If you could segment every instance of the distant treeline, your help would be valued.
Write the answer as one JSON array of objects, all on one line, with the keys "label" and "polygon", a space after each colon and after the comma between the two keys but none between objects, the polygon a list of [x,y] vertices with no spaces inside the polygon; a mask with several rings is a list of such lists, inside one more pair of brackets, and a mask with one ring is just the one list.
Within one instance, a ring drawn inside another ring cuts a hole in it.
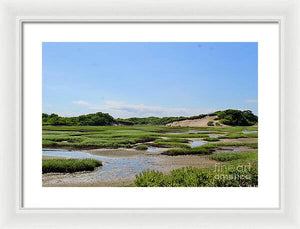
[{"label": "distant treeline", "polygon": [[98,112],[94,114],[81,115],[77,117],[61,117],[56,114],[49,115],[44,113],[42,115],[42,121],[43,125],[55,125],[78,126],[99,126],[122,125],[165,125],[172,122],[176,121],[198,119],[202,118],[208,115],[211,116],[217,116],[216,118],[219,122],[227,125],[236,126],[248,126],[256,124],[259,118],[249,110],[244,111],[229,109],[224,111],[219,111],[209,114],[202,114],[197,116],[187,117],[165,117],[161,118],[157,117],[137,118],[133,118],[121,119],[119,118],[115,119],[107,113]]},{"label": "distant treeline", "polygon": [[229,110],[219,111],[208,115],[217,115],[217,120],[221,123],[232,126],[250,126],[258,123],[258,117],[251,112],[253,111],[248,110],[242,111],[238,110],[228,109]]},{"label": "distant treeline", "polygon": [[182,117],[184,116],[178,117],[165,117],[161,118],[157,117],[137,118],[136,117],[132,118],[124,119],[119,119],[121,118],[116,119],[117,123],[125,125],[165,125],[172,122],[176,121],[198,119],[202,118],[208,115],[204,114],[200,114],[202,115],[187,117]]},{"label": "distant treeline", "polygon": [[94,114],[81,115],[77,117],[61,117],[56,114],[52,114],[50,115],[43,113],[42,116],[42,121],[43,125],[56,125],[77,126],[108,126],[112,125],[116,123],[115,119],[107,113],[98,112]]}]

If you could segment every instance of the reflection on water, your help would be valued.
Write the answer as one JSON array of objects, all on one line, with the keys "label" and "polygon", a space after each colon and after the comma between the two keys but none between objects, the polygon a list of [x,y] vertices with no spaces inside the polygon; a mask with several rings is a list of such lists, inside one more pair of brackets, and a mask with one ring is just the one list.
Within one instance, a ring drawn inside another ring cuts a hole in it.
[{"label": "reflection on water", "polygon": [[154,147],[148,147],[147,152],[156,153],[161,152],[161,151]]},{"label": "reflection on water", "polygon": [[61,181],[67,183],[84,182],[109,181],[117,179],[134,179],[136,174],[148,169],[151,170],[156,169],[154,168],[155,162],[155,157],[143,156],[144,155],[134,157],[126,158],[115,158],[103,156],[93,155],[88,153],[77,151],[53,151],[43,150],[43,156],[53,156],[73,158],[93,158],[99,160],[103,162],[103,166],[99,167],[95,172],[89,173],[91,172],[86,173],[76,174],[76,176],[67,176],[64,178],[60,178]]},{"label": "reflection on water", "polygon": [[253,131],[243,130],[243,134],[247,134],[256,133],[259,131]]},{"label": "reflection on water", "polygon": [[192,144],[191,145],[192,148],[204,145],[205,144],[207,143],[204,141],[197,140],[193,140]]},{"label": "reflection on water", "polygon": [[179,134],[197,134],[200,132],[196,130],[187,130],[189,131],[175,132],[167,132],[167,134],[176,134],[174,135]]},{"label": "reflection on water", "polygon": [[234,153],[242,151],[239,149],[228,149],[224,150],[216,151],[216,153]]}]

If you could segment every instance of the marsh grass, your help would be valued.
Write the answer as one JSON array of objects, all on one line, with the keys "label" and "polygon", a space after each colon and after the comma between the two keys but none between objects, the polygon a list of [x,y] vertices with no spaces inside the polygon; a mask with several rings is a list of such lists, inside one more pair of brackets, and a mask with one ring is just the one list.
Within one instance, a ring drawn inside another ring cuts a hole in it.
[{"label": "marsh grass", "polygon": [[256,151],[252,151],[248,152],[241,152],[227,153],[223,153],[213,154],[209,156],[209,158],[217,161],[224,162],[232,162],[234,161],[236,163],[240,162],[243,163],[256,162],[258,159],[258,152]]},{"label": "marsh grass", "polygon": [[204,145],[201,146],[201,147],[209,149],[215,149],[219,147],[226,146],[238,146],[236,147],[242,146],[251,147],[249,148],[257,149],[258,147],[258,143],[248,143],[232,142],[219,142],[217,143],[208,143]]},{"label": "marsh grass", "polygon": [[190,141],[190,140],[182,138],[175,138],[169,139],[171,138],[165,139],[160,139],[162,138],[158,139],[154,142],[170,142],[185,143],[189,143]]},{"label": "marsh grass", "polygon": [[[172,147],[187,148],[191,148],[191,146],[187,144],[175,141],[172,141],[172,139],[168,139],[164,140],[162,139],[158,139],[154,141],[155,142],[151,144],[152,146],[161,147]],[[166,140],[170,140],[168,141]]]},{"label": "marsh grass", "polygon": [[235,166],[233,170],[219,171],[215,170],[212,168],[194,168],[190,167],[182,168],[174,170],[169,174],[164,174],[158,171],[145,171],[137,175],[134,183],[138,187],[258,187],[258,172],[257,165],[253,164],[250,166],[243,166],[244,170],[236,169]]},{"label": "marsh grass", "polygon": [[163,155],[173,156],[184,155],[205,155],[210,154],[214,151],[213,150],[205,148],[202,147],[202,146],[198,146],[200,147],[196,147],[187,149],[171,149],[165,152],[161,153]]},{"label": "marsh grass", "polygon": [[219,138],[215,137],[217,138],[208,137],[207,138],[203,138],[204,141],[213,142],[219,141]]},{"label": "marsh grass", "polygon": [[171,149],[166,151],[161,154],[171,156],[184,155],[207,155],[212,153],[218,148],[224,146],[244,146],[249,147],[255,149],[257,149],[258,145],[257,143],[226,143],[222,142],[218,143],[208,143],[201,146],[187,149]]},{"label": "marsh grass", "polygon": [[[43,126],[43,147],[63,148],[74,149],[110,148],[132,148],[141,143],[149,145],[154,141],[155,141],[153,146],[162,147],[170,147],[189,148],[189,145],[183,143],[188,143],[188,138],[208,138],[208,141],[212,140],[208,134],[227,134],[226,138],[238,138],[239,136],[250,137],[255,137],[255,134],[241,134],[245,130],[250,131],[257,130],[257,127],[180,127],[154,126],[146,125],[144,126]],[[196,134],[192,133],[188,134],[186,132],[190,130],[203,132]],[[169,138],[167,139],[162,139],[162,137]]]},{"label": "marsh grass", "polygon": [[139,145],[135,147],[137,150],[147,150],[148,148],[148,146],[143,144]]},{"label": "marsh grass", "polygon": [[252,151],[248,152],[226,153],[209,155],[209,158],[223,163],[214,167],[206,168],[197,168],[187,167],[174,170],[169,174],[164,174],[158,171],[145,171],[137,175],[136,174],[135,185],[138,187],[258,187],[258,168],[257,163],[258,155],[257,151]]},{"label": "marsh grass", "polygon": [[163,136],[170,138],[205,138],[210,136],[207,134],[166,134]]},{"label": "marsh grass", "polygon": [[223,136],[218,137],[218,139],[230,139],[245,138],[258,138],[258,134],[256,133],[252,133],[246,134],[240,133],[236,134],[237,133],[233,134],[230,134]]},{"label": "marsh grass", "polygon": [[42,161],[42,173],[72,173],[82,171],[92,171],[97,167],[101,166],[103,163],[99,161],[94,159],[47,159]]}]

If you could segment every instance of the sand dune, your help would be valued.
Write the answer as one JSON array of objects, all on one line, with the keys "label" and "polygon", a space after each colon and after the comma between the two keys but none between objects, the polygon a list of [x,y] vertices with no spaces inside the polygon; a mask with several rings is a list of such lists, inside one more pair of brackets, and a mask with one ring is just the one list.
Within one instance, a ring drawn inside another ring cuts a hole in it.
[{"label": "sand dune", "polygon": [[219,121],[217,120],[213,120],[218,116],[206,116],[203,118],[199,119],[187,120],[177,121],[166,124],[166,126],[170,126],[175,127],[175,126],[186,127],[205,127],[209,126],[206,124],[210,121],[214,122],[215,123]]}]

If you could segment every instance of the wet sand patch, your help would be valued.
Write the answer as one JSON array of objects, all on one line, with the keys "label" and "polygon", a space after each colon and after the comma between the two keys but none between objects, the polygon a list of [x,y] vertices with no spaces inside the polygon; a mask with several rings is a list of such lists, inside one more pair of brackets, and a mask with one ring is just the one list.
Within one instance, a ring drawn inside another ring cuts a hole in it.
[{"label": "wet sand patch", "polygon": [[258,139],[256,138],[238,138],[236,139],[220,139],[219,143],[220,142],[233,143],[257,143],[258,141]]},{"label": "wet sand patch", "polygon": [[125,157],[129,157],[141,155],[145,154],[145,151],[132,149],[120,148],[122,149],[100,149],[84,150],[81,152],[85,152],[94,155],[110,157],[115,158]]},{"label": "wet sand patch", "polygon": [[216,148],[215,153],[229,153],[233,152],[231,153],[238,152],[245,152],[254,151],[256,150],[250,147],[244,146],[221,146],[223,147]]}]

